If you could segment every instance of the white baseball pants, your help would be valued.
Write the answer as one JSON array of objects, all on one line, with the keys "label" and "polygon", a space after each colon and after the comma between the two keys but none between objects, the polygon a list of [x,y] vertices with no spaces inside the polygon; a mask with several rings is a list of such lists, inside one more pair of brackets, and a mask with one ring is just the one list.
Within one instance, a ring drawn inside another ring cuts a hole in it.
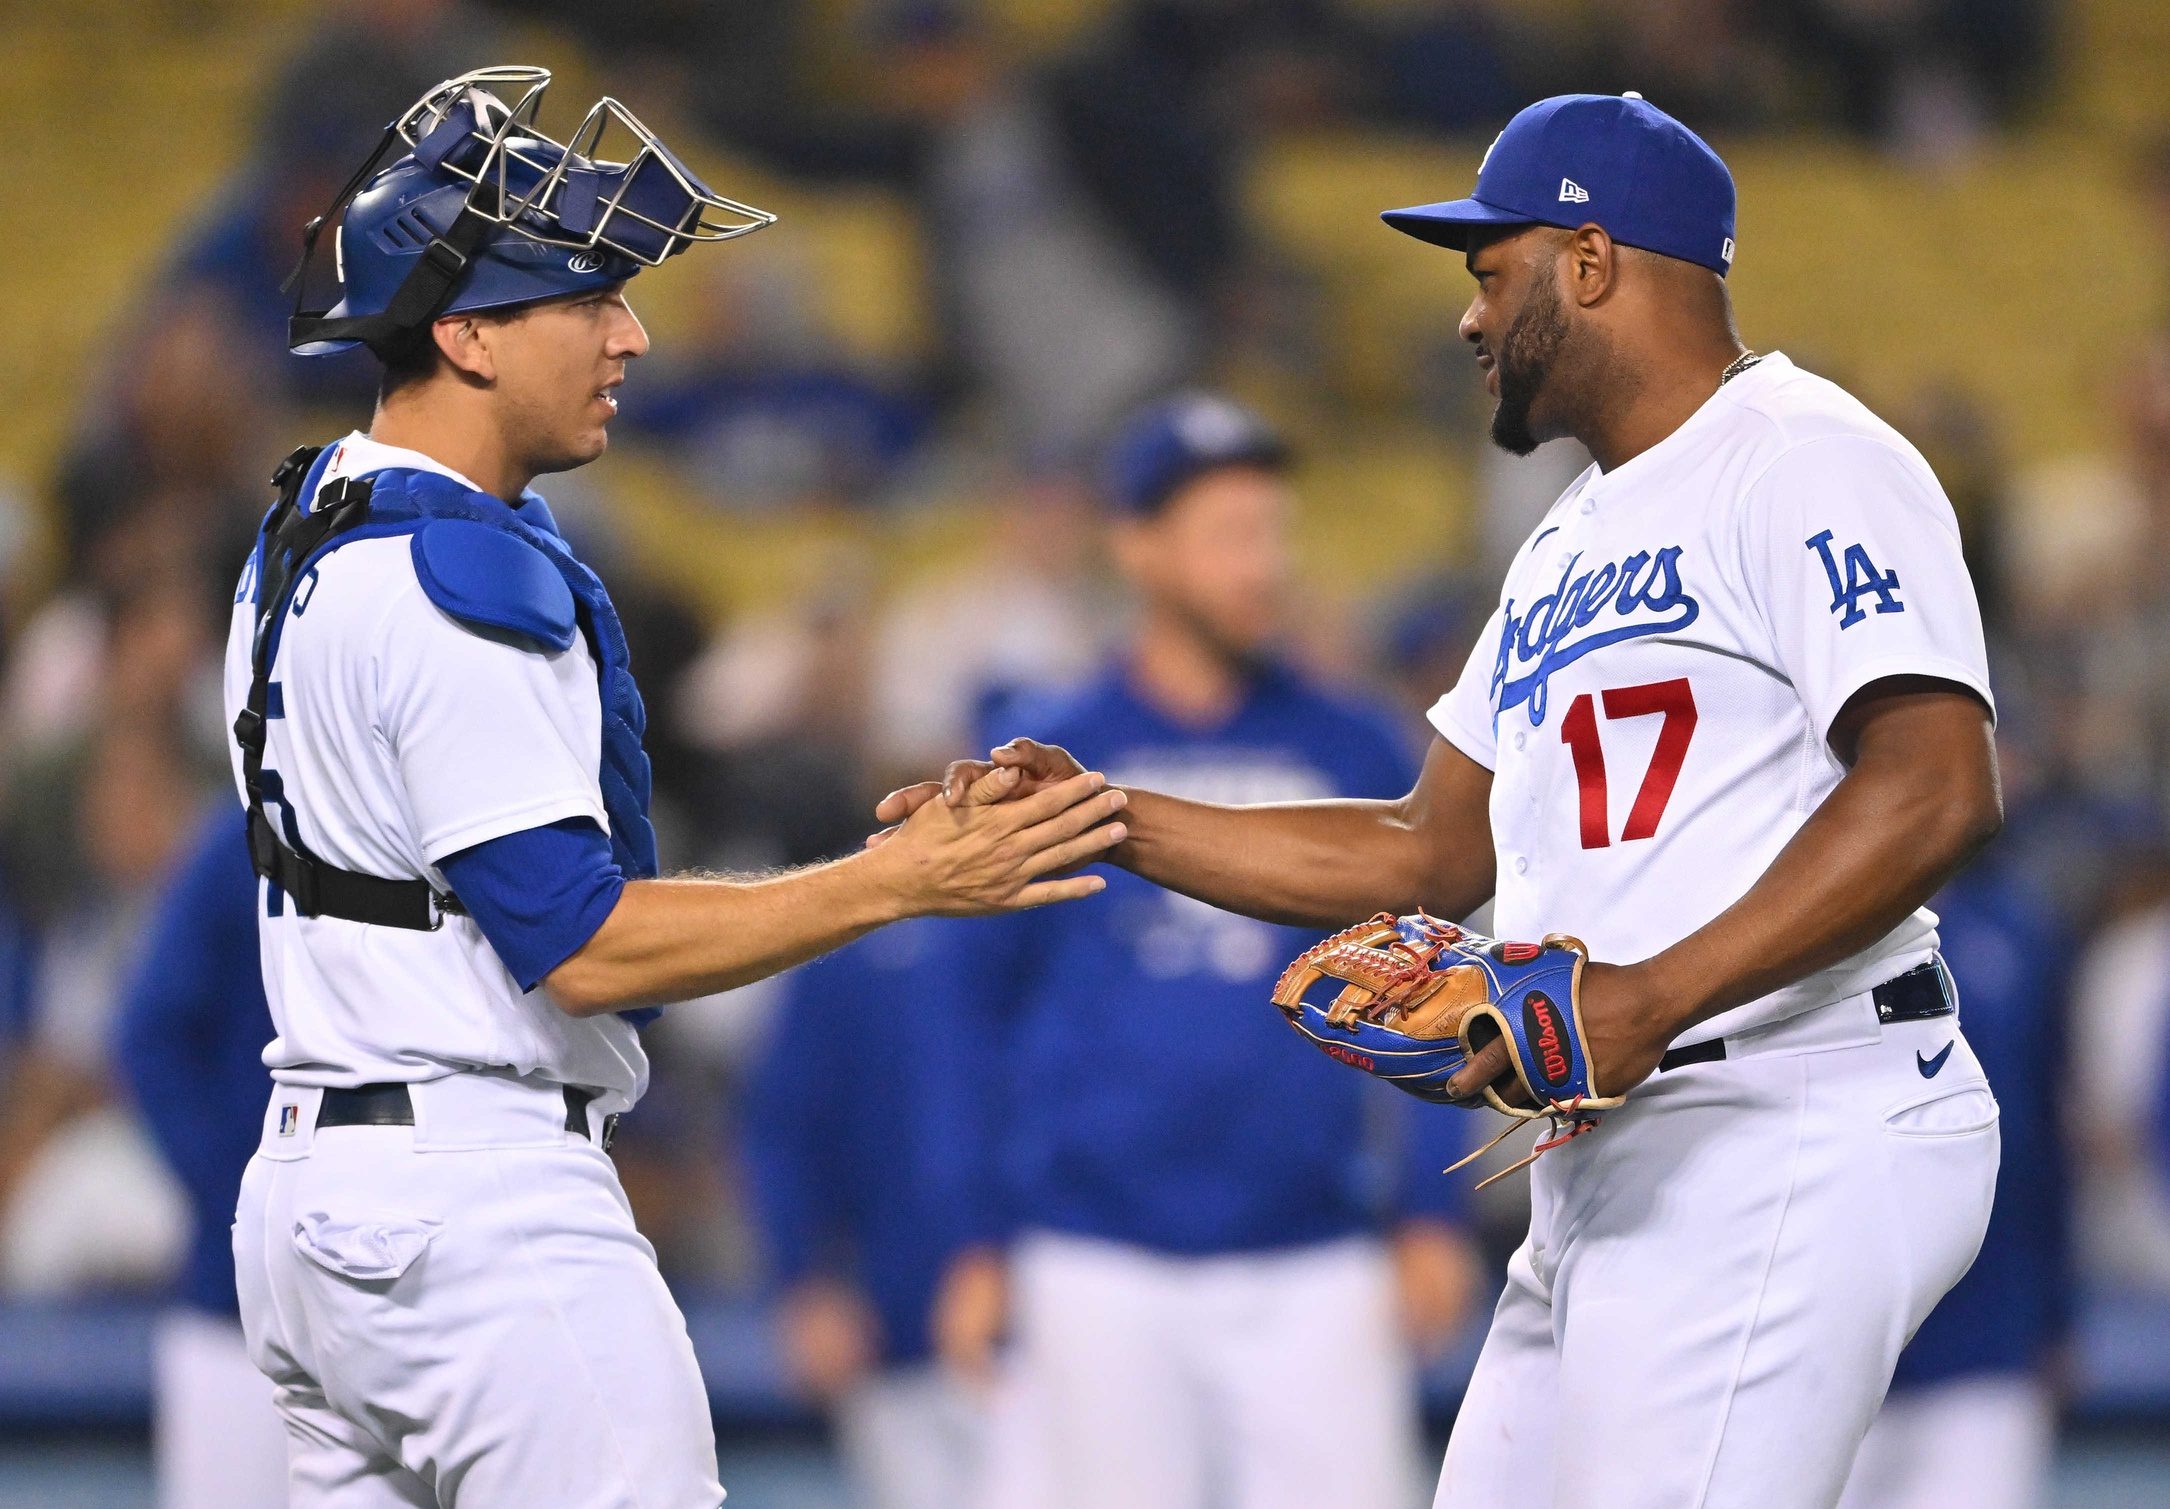
[{"label": "white baseball pants", "polygon": [[964,1509],[978,1472],[987,1429],[985,1401],[938,1364],[926,1363],[882,1372],[859,1386],[840,1404],[835,1417],[836,1449],[853,1488],[855,1509]]},{"label": "white baseball pants", "polygon": [[238,1287],[251,1358],[272,1381],[288,1435],[292,1509],[715,1509],[722,1502],[708,1404],[684,1323],[635,1227],[611,1161],[596,1145],[564,1129],[565,1103],[558,1088],[505,1075],[462,1074],[412,1087],[417,1126],[314,1128],[319,1092],[279,1086],[268,1110],[262,1143],[244,1178],[235,1227]]},{"label": "white baseball pants", "polygon": [[283,1509],[287,1505],[288,1458],[286,1433],[273,1402],[272,1386],[253,1366],[240,1327],[229,1319],[194,1309],[177,1308],[160,1317],[153,1339],[154,1399],[153,1439],[158,1509]]},{"label": "white baseball pants", "polygon": [[1880,1028],[1866,994],[1728,1041],[1729,1058],[1659,1073],[1597,1129],[1542,1157],[1533,1170],[1531,1233],[1510,1262],[1506,1286],[1446,1453],[1435,1509],[1493,1509],[1509,1503],[1572,1509],[1599,1502],[1622,1509],[1827,1509],[1836,1504],[1905,1341],[1972,1262],[1986,1228],[1999,1156],[1995,1101],[1952,1016]]},{"label": "white baseball pants", "polygon": [[1866,1437],[1841,1504],[1843,1509],[2040,1509],[2050,1502],[2056,1439],[2056,1405],[2050,1388],[2040,1379],[2025,1374],[1997,1373],[1963,1377],[1890,1395]]},{"label": "white baseball pants", "polygon": [[1014,1355],[990,1438],[980,1509],[1400,1509],[1419,1500],[1419,1435],[1413,1370],[1400,1329],[1389,1262],[1376,1241],[1352,1240],[1276,1253],[1180,1258],[1118,1244],[1044,1233],[1021,1242],[1012,1267]]}]

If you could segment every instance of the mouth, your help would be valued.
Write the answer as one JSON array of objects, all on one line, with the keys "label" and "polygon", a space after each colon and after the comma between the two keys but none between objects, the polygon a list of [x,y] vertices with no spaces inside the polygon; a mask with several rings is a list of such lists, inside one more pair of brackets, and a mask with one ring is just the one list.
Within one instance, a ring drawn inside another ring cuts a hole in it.
[{"label": "mouth", "polygon": [[1480,352],[1476,359],[1483,376],[1484,387],[1489,394],[1496,397],[1498,393],[1498,376],[1496,360],[1490,355]]},{"label": "mouth", "polygon": [[614,390],[621,386],[624,381],[623,377],[618,377],[603,385],[594,395],[596,400],[606,407],[611,416],[615,416],[619,410],[619,401]]}]

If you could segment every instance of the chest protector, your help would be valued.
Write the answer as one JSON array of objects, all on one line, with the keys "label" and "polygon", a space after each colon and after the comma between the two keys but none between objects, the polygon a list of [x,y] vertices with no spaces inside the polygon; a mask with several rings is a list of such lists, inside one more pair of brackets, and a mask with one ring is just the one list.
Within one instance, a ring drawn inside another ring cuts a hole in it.
[{"label": "chest protector", "polygon": [[[290,601],[309,572],[331,551],[359,539],[407,535],[419,583],[434,604],[472,630],[541,652],[560,653],[584,637],[596,664],[602,720],[599,778],[614,860],[629,878],[653,877],[659,868],[650,816],[651,765],[641,745],[646,714],[631,672],[623,630],[601,580],[569,550],[540,499],[531,497],[518,509],[439,473],[395,468],[316,487],[327,464],[322,447],[306,447],[290,455],[272,478],[280,497],[261,526],[254,562],[255,615],[249,696],[233,728],[242,756],[251,860],[257,874],[288,895],[302,916],[331,916],[381,926],[434,931],[445,916],[465,909],[422,877],[390,879],[342,869],[316,856],[304,845],[276,773],[263,770],[268,719],[283,714],[270,673]],[[266,809],[267,800],[280,802],[284,822],[275,825]]]}]

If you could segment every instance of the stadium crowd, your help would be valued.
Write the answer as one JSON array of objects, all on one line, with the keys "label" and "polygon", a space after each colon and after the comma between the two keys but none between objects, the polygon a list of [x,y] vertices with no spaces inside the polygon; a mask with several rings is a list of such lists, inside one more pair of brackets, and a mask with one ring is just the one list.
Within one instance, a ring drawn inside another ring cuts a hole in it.
[{"label": "stadium crowd", "polygon": [[[1343,395],[1313,396],[1333,333],[1242,212],[1233,182],[1248,144],[1276,131],[1354,126],[1481,134],[1539,95],[1630,82],[1700,129],[1844,132],[1908,160],[1945,161],[2026,120],[2056,65],[2047,0],[1864,6],[1836,0],[1663,0],[1630,26],[1584,30],[1507,3],[1131,0],[1067,46],[1025,58],[964,0],[890,0],[864,5],[654,3],[521,5],[571,36],[643,113],[696,123],[715,147],[790,181],[877,186],[911,206],[927,332],[905,359],[874,361],[836,341],[817,312],[821,278],[785,225],[731,250],[632,380],[612,448],[668,466],[729,529],[802,528],[827,540],[813,591],[721,613],[651,567],[609,461],[544,490],[615,591],[647,697],[666,865],[742,869],[805,863],[859,844],[879,793],[965,752],[1125,653],[1153,587],[1107,546],[1125,517],[1102,457],[1124,415],[1185,384],[1231,389],[1289,424],[1305,449],[1332,449]],[[150,1031],[144,958],[170,887],[225,885],[196,856],[236,816],[218,681],[234,578],[284,450],[365,424],[376,375],[369,359],[285,360],[283,280],[304,223],[422,86],[508,51],[512,6],[386,0],[331,9],[261,101],[260,151],[144,281],[130,342],[84,390],[74,443],[12,521],[0,695],[0,1300],[219,1288],[188,1228],[191,1185],[218,1175],[160,1160],[161,1095],[175,1073],[249,1074],[210,1028]],[[1959,374],[1888,415],[1926,451],[1958,507],[1992,642],[2009,828],[1949,899],[1961,989],[2013,997],[2013,1071],[2092,1085],[2058,1116],[2006,1086],[2007,1226],[2031,1246],[1996,1282],[2061,1292],[2068,1265],[2092,1284],[2170,1293],[2170,668],[2170,330],[2136,330],[2113,364],[2117,446],[2103,454],[2021,472]],[[839,1399],[882,1360],[980,1356],[995,1325],[949,1260],[974,1234],[917,1232],[919,1274],[867,1278],[916,1217],[881,1208],[873,1165],[896,1122],[843,1127],[824,1156],[844,1210],[808,1212],[793,1162],[826,1142],[814,1091],[790,1095],[788,1036],[813,1012],[870,1019],[861,1086],[925,1054],[884,1012],[931,990],[917,931],[890,950],[668,1013],[648,1034],[656,1081],[617,1149],[629,1191],[674,1285],[786,1295],[786,1350],[810,1399]],[[1514,466],[1480,457],[1474,375],[1435,378],[1395,400],[1469,454],[1479,485],[1463,560],[1425,563],[1382,611],[1357,612],[1291,573],[1288,660],[1399,709],[1397,732],[1353,783],[1408,768],[1425,708],[1461,663],[1501,556],[1583,459],[1551,447]],[[1419,1338],[1436,1350],[1469,1312],[1474,1259],[1450,1245],[1404,1251],[1434,1309]],[[969,542],[903,573],[882,558],[889,522],[962,508]],[[1498,1254],[1519,1232],[1511,1184],[1502,1203],[1429,1212]],[[2051,1306],[2024,1328],[2010,1367],[2048,1370],[2069,1318]],[[2170,146],[2148,177],[2170,257]],[[932,1101],[836,1115],[928,1117]],[[853,1425],[881,1456],[881,1415]],[[878,1251],[835,1240],[856,1219]],[[2100,1061],[2045,1067],[2067,1045]]]}]

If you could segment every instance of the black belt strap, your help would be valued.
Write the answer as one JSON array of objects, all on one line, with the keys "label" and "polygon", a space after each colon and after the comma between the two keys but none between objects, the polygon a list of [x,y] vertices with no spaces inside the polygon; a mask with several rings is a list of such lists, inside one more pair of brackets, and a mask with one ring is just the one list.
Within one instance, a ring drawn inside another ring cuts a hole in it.
[{"label": "black belt strap", "polygon": [[[415,1118],[409,1085],[398,1082],[373,1082],[349,1088],[325,1088],[315,1124],[318,1129],[351,1126],[414,1126]],[[562,1086],[566,1112],[564,1129],[587,1139],[590,1135],[587,1110],[599,1093],[585,1087]],[[613,1143],[620,1115],[614,1113],[604,1118],[600,1146],[607,1152]]]},{"label": "black belt strap", "polygon": [[[1956,1007],[1947,971],[1940,959],[1934,959],[1879,985],[1871,993],[1881,1024],[1926,1020],[1955,1013]],[[1726,1041],[1721,1038],[1668,1051],[1657,1066],[1660,1073],[1693,1064],[1720,1061],[1727,1057]]]},{"label": "black belt strap", "polygon": [[455,896],[435,890],[424,878],[392,879],[339,868],[310,853],[295,831],[284,839],[264,808],[268,788],[263,769],[269,719],[273,631],[294,590],[298,571],[325,542],[366,520],[373,484],[367,479],[342,479],[323,488],[306,514],[299,506],[299,492],[322,447],[304,447],[291,454],[272,477],[280,496],[263,529],[257,587],[257,615],[251,651],[252,680],[244,707],[232,729],[242,753],[243,783],[248,802],[247,837],[254,872],[286,893],[302,916],[323,916],[412,930],[435,931],[445,914],[464,912]]}]

